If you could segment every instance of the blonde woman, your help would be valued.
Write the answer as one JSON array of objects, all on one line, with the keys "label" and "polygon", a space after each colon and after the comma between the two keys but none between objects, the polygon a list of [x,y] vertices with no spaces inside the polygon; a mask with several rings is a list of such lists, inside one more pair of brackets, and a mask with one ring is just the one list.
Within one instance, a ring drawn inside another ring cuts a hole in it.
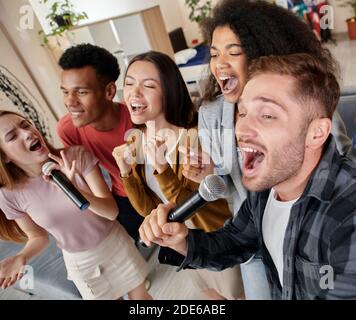
[{"label": "blonde woman", "polygon": [[[115,202],[102,176],[95,157],[82,147],[70,147],[58,152],[49,146],[36,128],[24,117],[8,111],[0,111],[0,209],[0,237],[7,240],[20,241],[25,243],[24,248],[14,256],[0,261],[0,288],[8,288],[22,277],[22,269],[32,258],[41,253],[48,243],[48,232],[53,235],[62,251],[69,278],[73,281],[84,299],[119,299],[127,293],[130,299],[151,299],[144,286],[144,280],[147,274],[147,266],[126,232],[116,220],[118,210]],[[41,168],[50,158],[54,161],[53,168],[62,171],[90,202],[90,207],[82,212],[68,199],[64,193],[47,178],[43,179]]]}]

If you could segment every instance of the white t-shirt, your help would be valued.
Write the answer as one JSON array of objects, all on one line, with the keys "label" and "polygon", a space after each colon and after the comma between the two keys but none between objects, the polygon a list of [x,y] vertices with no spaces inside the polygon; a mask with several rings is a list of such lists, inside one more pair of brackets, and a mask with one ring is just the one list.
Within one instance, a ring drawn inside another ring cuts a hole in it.
[{"label": "white t-shirt", "polygon": [[270,254],[278,272],[279,278],[282,287],[283,285],[283,247],[286,229],[287,225],[289,221],[291,209],[293,205],[298,199],[293,200],[285,202],[278,201],[276,198],[276,193],[274,189],[271,190],[264,213],[262,224],[262,229],[263,239],[266,246]]}]

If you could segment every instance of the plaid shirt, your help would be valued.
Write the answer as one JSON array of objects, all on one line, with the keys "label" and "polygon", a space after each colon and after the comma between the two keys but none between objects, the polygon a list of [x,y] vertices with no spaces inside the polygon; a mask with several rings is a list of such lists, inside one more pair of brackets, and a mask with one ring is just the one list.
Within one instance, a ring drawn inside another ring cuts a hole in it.
[{"label": "plaid shirt", "polygon": [[200,230],[190,230],[188,237],[188,255],[184,257],[167,248],[161,248],[159,258],[161,262],[180,266],[179,270],[183,268],[207,268],[215,270],[221,270],[246,261],[260,249],[270,284],[272,299],[356,299],[356,164],[349,158],[340,156],[336,149],[335,141],[331,138],[328,142],[322,159],[310,178],[302,196],[292,207],[289,221],[286,230],[283,248],[284,263],[283,280],[281,287],[277,270],[263,241],[262,228],[262,221],[270,190],[257,193],[250,193],[235,217],[227,221],[224,227],[217,231],[206,233]]}]

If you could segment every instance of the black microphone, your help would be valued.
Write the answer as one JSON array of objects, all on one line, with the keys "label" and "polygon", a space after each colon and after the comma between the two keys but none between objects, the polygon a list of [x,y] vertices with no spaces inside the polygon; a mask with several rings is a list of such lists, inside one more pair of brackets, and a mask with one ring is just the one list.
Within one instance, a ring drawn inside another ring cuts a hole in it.
[{"label": "black microphone", "polygon": [[[225,197],[226,187],[224,179],[217,175],[212,174],[205,177],[200,183],[198,191],[195,192],[176,207],[171,210],[168,216],[168,222],[182,222],[188,219],[193,216],[196,212],[208,203]],[[144,243],[141,238],[139,242],[142,246],[147,247],[145,243]]]},{"label": "black microphone", "polygon": [[80,210],[84,210],[88,208],[90,204],[86,198],[82,195],[65,175],[61,171],[54,169],[50,171],[50,166],[52,166],[54,162],[49,161],[42,166],[42,170],[43,174],[49,176],[62,191],[69,197]]}]

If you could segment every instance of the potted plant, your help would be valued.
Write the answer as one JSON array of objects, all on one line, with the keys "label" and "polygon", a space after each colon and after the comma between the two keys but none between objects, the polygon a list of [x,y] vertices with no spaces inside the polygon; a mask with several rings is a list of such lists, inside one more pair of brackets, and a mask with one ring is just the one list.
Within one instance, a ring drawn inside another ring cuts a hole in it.
[{"label": "potted plant", "polygon": [[347,26],[348,26],[348,30],[349,38],[352,40],[356,40],[356,0],[338,0],[343,2],[341,5],[340,3],[340,7],[351,7],[351,8],[353,12],[353,16],[350,18],[346,20]]},{"label": "potted plant", "polygon": [[210,15],[212,8],[212,0],[202,0],[204,1],[198,0],[185,0],[185,4],[190,10],[189,18],[191,21],[196,22],[199,24],[207,17]]},{"label": "potted plant", "polygon": [[[50,34],[46,35],[43,31],[38,32],[43,35],[43,41],[46,46],[49,40],[48,37],[51,36],[62,36],[64,32],[68,30],[72,27],[78,24],[79,21],[88,18],[86,12],[80,12],[78,13],[73,10],[73,4],[68,0],[57,1],[53,2],[50,8],[50,13],[46,17],[50,26],[51,30]],[[50,0],[41,0],[40,3],[45,4]]]}]

